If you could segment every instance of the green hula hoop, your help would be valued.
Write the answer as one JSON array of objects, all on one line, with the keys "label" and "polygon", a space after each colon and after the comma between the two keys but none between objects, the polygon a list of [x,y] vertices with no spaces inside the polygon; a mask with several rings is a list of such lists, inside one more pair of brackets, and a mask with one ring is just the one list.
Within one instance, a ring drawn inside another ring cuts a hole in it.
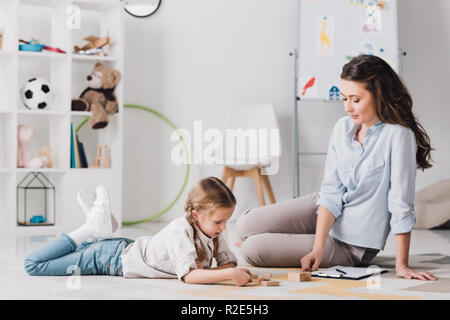
[{"label": "green hula hoop", "polygon": [[[186,171],[183,184],[181,188],[174,199],[170,203],[170,204],[160,211],[153,215],[148,218],[143,219],[134,221],[123,221],[121,225],[133,225],[151,221],[159,217],[165,213],[177,202],[184,190],[187,184],[190,170],[188,149],[184,140],[182,136],[179,132],[177,127],[166,117],[160,113],[150,108],[138,105],[130,104],[126,104],[123,108],[129,108],[141,110],[149,112],[155,115],[161,119],[177,132],[183,144],[185,152],[187,158],[186,167]],[[90,119],[87,116],[78,126],[75,131],[78,132],[86,123]]]}]

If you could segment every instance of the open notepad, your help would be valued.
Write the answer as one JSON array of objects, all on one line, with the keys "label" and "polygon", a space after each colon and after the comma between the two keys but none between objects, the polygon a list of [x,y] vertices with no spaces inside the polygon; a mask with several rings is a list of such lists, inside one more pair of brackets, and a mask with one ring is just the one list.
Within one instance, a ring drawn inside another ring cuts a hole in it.
[{"label": "open notepad", "polygon": [[386,272],[388,272],[388,269],[378,268],[351,267],[338,266],[334,266],[323,270],[318,270],[311,273],[311,276],[316,277],[331,278],[344,279],[348,279],[357,280]]}]

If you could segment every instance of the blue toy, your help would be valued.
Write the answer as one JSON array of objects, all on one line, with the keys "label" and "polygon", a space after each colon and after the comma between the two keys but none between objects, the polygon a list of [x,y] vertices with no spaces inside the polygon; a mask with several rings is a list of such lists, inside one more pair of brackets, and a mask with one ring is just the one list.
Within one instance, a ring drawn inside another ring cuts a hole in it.
[{"label": "blue toy", "polygon": [[32,40],[28,43],[23,44],[19,44],[19,50],[22,51],[29,51],[40,52],[44,49],[44,45],[39,43],[40,42],[36,40]]},{"label": "blue toy", "polygon": [[36,224],[41,223],[46,223],[46,218],[40,215],[35,215],[31,218],[30,219],[30,223]]},{"label": "blue toy", "polygon": [[332,101],[340,101],[339,90],[336,86],[332,86],[330,90],[329,91],[329,100]]}]

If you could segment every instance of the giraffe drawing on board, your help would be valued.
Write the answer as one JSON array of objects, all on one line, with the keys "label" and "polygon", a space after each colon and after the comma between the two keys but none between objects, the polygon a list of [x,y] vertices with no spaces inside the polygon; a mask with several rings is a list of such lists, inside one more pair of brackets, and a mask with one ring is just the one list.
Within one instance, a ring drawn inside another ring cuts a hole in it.
[{"label": "giraffe drawing on board", "polygon": [[330,45],[331,41],[329,36],[326,34],[327,24],[327,17],[323,17],[321,24],[320,41],[320,55],[330,55],[331,46]]}]

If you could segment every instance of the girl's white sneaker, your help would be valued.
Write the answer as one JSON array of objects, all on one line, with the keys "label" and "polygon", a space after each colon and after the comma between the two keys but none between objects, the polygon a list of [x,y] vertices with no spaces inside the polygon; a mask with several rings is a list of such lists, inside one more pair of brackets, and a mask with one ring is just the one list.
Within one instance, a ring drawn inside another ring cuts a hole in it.
[{"label": "girl's white sneaker", "polygon": [[77,193],[77,199],[86,216],[86,222],[94,225],[96,230],[94,237],[97,239],[104,239],[111,238],[113,233],[118,227],[117,221],[111,211],[110,198],[104,186],[97,186],[95,194],[93,191],[85,189]]}]

